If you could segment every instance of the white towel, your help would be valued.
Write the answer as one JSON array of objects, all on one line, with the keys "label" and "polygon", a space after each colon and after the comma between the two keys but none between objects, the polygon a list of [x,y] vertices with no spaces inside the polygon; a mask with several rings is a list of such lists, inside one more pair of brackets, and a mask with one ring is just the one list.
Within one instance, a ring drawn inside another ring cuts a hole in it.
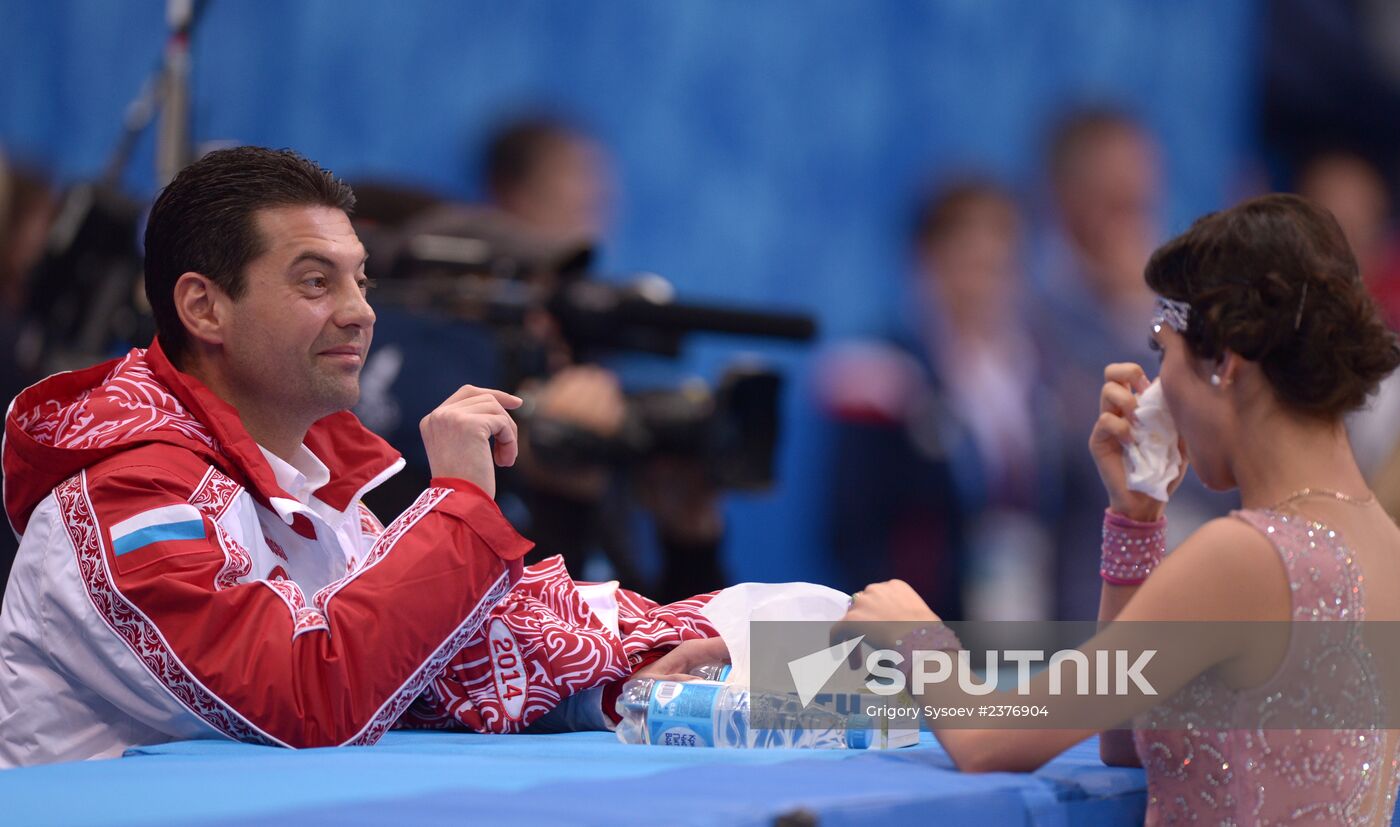
[{"label": "white towel", "polygon": [[[702,609],[702,613],[718,630],[728,649],[733,664],[727,682],[748,688],[751,674],[750,655],[750,621],[816,621],[835,622],[843,617],[851,604],[851,596],[834,589],[810,583],[796,582],[792,583],[742,583],[722,590]],[[824,636],[820,645],[827,644]]]}]

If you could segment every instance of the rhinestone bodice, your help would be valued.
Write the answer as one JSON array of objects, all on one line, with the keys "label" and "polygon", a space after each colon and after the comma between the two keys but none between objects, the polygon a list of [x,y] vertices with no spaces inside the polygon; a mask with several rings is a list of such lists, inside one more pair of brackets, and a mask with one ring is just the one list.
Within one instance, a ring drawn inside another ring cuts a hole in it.
[{"label": "rhinestone bodice", "polygon": [[[1135,721],[1134,742],[1148,779],[1147,824],[1191,823],[1245,825],[1305,822],[1354,825],[1372,818],[1382,793],[1387,822],[1393,803],[1397,767],[1382,730],[1267,728],[1271,716],[1286,715],[1290,705],[1307,704],[1307,686],[1325,673],[1342,682],[1348,696],[1379,704],[1370,654],[1361,642],[1357,623],[1338,624],[1334,633],[1293,637],[1278,671],[1264,684],[1241,692],[1230,688],[1211,672],[1197,677],[1166,704],[1174,721],[1188,723],[1171,730],[1153,728],[1154,712]],[[1232,513],[1266,535],[1280,556],[1288,575],[1294,622],[1364,620],[1364,575],[1340,535],[1322,524],[1276,511],[1251,510]],[[1192,710],[1222,709],[1250,725],[1227,729],[1210,729],[1190,723]]]}]

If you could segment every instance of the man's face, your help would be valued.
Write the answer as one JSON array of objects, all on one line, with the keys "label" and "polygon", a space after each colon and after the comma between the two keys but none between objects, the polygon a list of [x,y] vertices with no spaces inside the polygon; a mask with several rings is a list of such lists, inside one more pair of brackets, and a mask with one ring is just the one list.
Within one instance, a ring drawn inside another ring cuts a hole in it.
[{"label": "man's face", "polygon": [[517,190],[504,197],[502,205],[537,230],[554,239],[569,243],[591,244],[597,242],[604,233],[611,216],[611,175],[605,154],[592,142],[579,138],[559,141],[537,161],[536,168]]},{"label": "man's face", "polygon": [[1328,209],[1338,221],[1355,255],[1364,269],[1385,245],[1390,205],[1384,182],[1376,171],[1362,160],[1342,156],[1317,162],[1308,171],[1298,190],[1301,194]]},{"label": "man's face", "polygon": [[230,378],[242,403],[274,406],[285,415],[310,422],[353,406],[359,398],[359,376],[371,341],[375,315],[364,297],[368,284],[364,269],[366,253],[343,210],[320,206],[296,206],[259,210],[253,220],[263,242],[263,253],[245,267],[245,292],[232,306],[223,344]]},{"label": "man's face", "polygon": [[954,321],[982,331],[1003,324],[1017,312],[1015,305],[1020,285],[1019,227],[1013,214],[1000,203],[984,202],[973,206],[954,230],[946,237],[928,244],[920,251],[925,286]]},{"label": "man's face", "polygon": [[1085,147],[1074,171],[1061,186],[1061,206],[1070,236],[1082,253],[1101,270],[1101,277],[1121,279],[1135,286],[1141,281],[1142,271],[1157,241],[1157,213],[1161,197],[1160,166],[1156,147],[1146,135],[1128,128],[1102,133],[1089,147]]}]

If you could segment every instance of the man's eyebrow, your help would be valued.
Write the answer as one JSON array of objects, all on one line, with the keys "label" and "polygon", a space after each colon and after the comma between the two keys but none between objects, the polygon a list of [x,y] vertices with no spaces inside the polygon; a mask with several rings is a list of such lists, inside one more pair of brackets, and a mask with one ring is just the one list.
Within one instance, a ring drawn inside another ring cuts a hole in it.
[{"label": "man's eyebrow", "polygon": [[[304,251],[295,257],[289,265],[289,269],[294,268],[304,263],[309,262],[318,264],[333,270],[339,266],[334,260],[323,254],[312,251]],[[357,269],[362,268],[369,258],[367,252],[357,265]]]}]

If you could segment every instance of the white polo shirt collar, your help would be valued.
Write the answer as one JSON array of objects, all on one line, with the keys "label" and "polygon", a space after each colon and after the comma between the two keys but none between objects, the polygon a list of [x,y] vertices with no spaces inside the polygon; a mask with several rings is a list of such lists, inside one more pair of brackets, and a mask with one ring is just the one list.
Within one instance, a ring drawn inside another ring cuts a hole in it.
[{"label": "white polo shirt collar", "polygon": [[302,504],[311,507],[311,500],[314,492],[330,481],[330,470],[302,443],[289,462],[274,454],[263,447],[259,447],[272,469],[278,484],[281,488]]}]

